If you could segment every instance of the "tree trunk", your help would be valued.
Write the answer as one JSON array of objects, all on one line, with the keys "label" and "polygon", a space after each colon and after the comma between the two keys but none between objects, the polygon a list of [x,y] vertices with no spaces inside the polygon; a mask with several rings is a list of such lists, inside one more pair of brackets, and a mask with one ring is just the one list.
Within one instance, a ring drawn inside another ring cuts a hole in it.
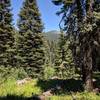
[{"label": "tree trunk", "polygon": [[84,64],[82,64],[82,70],[81,68],[82,72],[81,70],[82,76],[82,80],[85,84],[86,76],[86,72],[84,66]]},{"label": "tree trunk", "polygon": [[[83,80],[85,83],[85,90],[89,92],[93,90],[93,86],[92,75],[93,74],[92,71],[93,66],[92,61],[92,46],[91,48],[90,43],[88,43],[84,46],[83,44],[84,48],[83,61],[83,72],[82,70],[83,74]],[[88,44],[88,45],[87,46],[87,44]]]},{"label": "tree trunk", "polygon": [[[79,42],[80,42],[80,51],[81,51],[81,54],[80,55],[81,55],[81,58],[80,59],[81,59],[81,63],[82,63],[81,66],[82,67],[82,79],[83,79],[83,81],[85,83],[85,90],[87,90],[87,91],[92,91],[93,90],[93,81],[92,81],[92,68],[93,68],[93,65],[92,65],[92,46],[91,46],[91,39],[92,37],[91,36],[92,36],[91,34],[92,34],[91,31],[90,32],[87,31],[87,32],[82,32],[82,28],[81,25],[82,23],[87,23],[82,25],[87,25],[88,23],[91,23],[92,20],[92,16],[93,16],[92,2],[93,3],[93,0],[91,0],[89,1],[89,8],[87,9],[87,16],[84,17],[84,18],[83,18],[83,16],[82,16],[82,8],[81,8],[81,3],[80,0],[76,0],[76,2],[78,6],[77,6],[78,11],[77,11],[77,17],[78,17],[78,28],[80,33],[80,35],[79,35]],[[83,26],[83,30],[85,26]],[[85,19],[85,17],[87,17],[87,18]],[[85,19],[84,21],[82,19]],[[88,18],[87,16],[89,16]],[[81,58],[82,58],[82,59]]]}]

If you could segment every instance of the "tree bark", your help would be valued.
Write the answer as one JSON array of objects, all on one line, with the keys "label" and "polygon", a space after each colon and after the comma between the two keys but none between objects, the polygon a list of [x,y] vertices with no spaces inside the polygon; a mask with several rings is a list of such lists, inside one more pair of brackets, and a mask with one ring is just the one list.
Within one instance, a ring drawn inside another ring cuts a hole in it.
[{"label": "tree bark", "polygon": [[90,41],[86,41],[84,42],[83,42],[81,46],[82,46],[81,49],[81,53],[82,59],[81,64],[82,62],[81,66],[82,64],[81,68],[82,66],[82,79],[84,83],[85,87],[84,85],[85,90],[89,92],[93,90],[93,85],[92,76],[93,72],[91,71],[93,71],[93,67],[92,54],[92,48],[90,43],[88,42]]},{"label": "tree bark", "polygon": [[83,70],[84,74],[83,72],[85,84],[85,90],[90,92],[91,91],[93,90],[93,85],[92,76],[93,72],[92,74],[92,67],[93,69],[92,65],[93,67],[92,60],[92,49],[90,45],[91,44],[86,45],[89,47],[86,47],[83,55],[84,56],[83,60],[84,72]]},{"label": "tree bark", "polygon": [[92,60],[92,49],[91,38],[92,34],[91,30],[89,33],[88,30],[85,34],[85,32],[82,32],[82,27],[83,27],[83,30],[85,26],[82,26],[80,25],[83,23],[85,23],[87,23],[82,25],[86,25],[89,23],[91,23],[92,17],[93,15],[92,10],[92,6],[93,0],[90,0],[89,4],[89,8],[87,10],[87,15],[90,17],[84,16],[87,17],[85,21],[84,19],[84,22],[83,22],[82,18],[83,20],[84,18],[82,16],[82,9],[80,5],[81,5],[80,0],[75,1],[77,2],[77,6],[78,12],[77,11],[78,25],[78,29],[80,30],[78,30],[80,33],[79,38],[80,48],[81,54],[80,52],[81,58],[80,57],[81,61],[82,73],[82,78],[85,85],[85,87],[84,87],[86,91],[90,91],[89,92],[93,90],[93,86],[92,75],[93,74],[92,71],[93,66],[92,63],[93,63]]}]

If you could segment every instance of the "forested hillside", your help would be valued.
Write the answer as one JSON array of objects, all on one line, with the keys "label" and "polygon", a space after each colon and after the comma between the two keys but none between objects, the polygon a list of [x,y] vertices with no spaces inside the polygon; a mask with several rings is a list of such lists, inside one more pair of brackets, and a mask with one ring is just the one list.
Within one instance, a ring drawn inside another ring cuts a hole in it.
[{"label": "forested hillside", "polygon": [[45,33],[44,32],[44,36],[45,36],[47,40],[52,41],[53,41],[57,42],[59,37],[60,33],[59,31],[50,31]]}]

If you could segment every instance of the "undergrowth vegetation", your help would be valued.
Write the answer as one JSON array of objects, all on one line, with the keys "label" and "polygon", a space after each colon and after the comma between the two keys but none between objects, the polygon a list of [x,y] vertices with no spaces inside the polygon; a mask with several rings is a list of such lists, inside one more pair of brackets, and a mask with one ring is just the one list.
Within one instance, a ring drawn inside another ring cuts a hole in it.
[{"label": "undergrowth vegetation", "polygon": [[[40,81],[37,79],[32,79],[26,83],[22,84],[18,84],[17,82],[18,81],[13,79],[9,79],[7,80],[2,84],[0,84],[0,100],[28,100],[28,98],[32,98],[35,96],[39,96],[43,94],[45,91],[50,89],[56,87],[56,85],[61,85],[61,89],[60,90],[56,90],[54,94],[51,96],[45,96],[46,100],[73,100],[73,98],[77,100],[99,100],[100,98],[100,94],[93,93],[83,92],[84,91],[80,89],[82,88],[81,82],[77,81],[70,79],[72,80],[48,80],[44,81],[40,80]],[[80,82],[80,87],[79,85]],[[33,100],[35,99],[31,99]],[[72,91],[74,92],[71,92]]]},{"label": "undergrowth vegetation", "polygon": [[31,80],[31,81],[24,84],[22,84],[18,85],[17,82],[18,81],[13,80],[9,79],[11,80],[7,80],[7,81],[0,85],[0,90],[1,90],[0,92],[0,96],[14,95],[27,97],[31,97],[33,93],[34,95],[38,94],[41,94],[42,91],[41,88],[36,86],[37,82],[37,80]]},{"label": "undergrowth vegetation", "polygon": [[[44,71],[44,73],[45,73],[42,79],[34,79],[29,77],[23,68],[17,69],[19,68],[8,68],[0,67],[0,100],[27,100],[29,98],[33,98],[35,96],[37,97],[43,95],[43,93],[52,89],[54,89],[54,93],[50,96],[47,95],[45,98],[47,99],[45,100],[73,100],[74,97],[77,100],[99,100],[100,96],[100,94],[98,93],[89,93],[84,91],[84,89],[82,81],[78,75],[78,77],[74,77],[70,79],[56,79],[57,77],[54,79],[51,78],[54,77],[55,77],[55,71],[51,68],[49,68],[49,71],[47,67]],[[95,72],[93,77],[96,81],[95,87],[96,85],[99,89],[100,87],[100,81],[99,76],[100,78],[100,73],[96,72]],[[35,100],[34,98],[33,100]]]}]

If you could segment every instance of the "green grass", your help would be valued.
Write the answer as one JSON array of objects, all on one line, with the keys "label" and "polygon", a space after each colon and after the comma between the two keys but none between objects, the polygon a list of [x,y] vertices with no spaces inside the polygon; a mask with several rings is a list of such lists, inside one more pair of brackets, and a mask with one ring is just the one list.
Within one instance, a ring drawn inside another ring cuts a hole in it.
[{"label": "green grass", "polygon": [[0,85],[0,91],[1,89],[0,94],[0,96],[14,95],[20,96],[21,95],[25,97],[29,97],[33,95],[32,94],[36,95],[37,94],[41,94],[42,93],[41,88],[36,86],[37,80],[33,80],[23,85],[17,85],[15,80],[7,80],[5,83]]},{"label": "green grass", "polygon": [[49,98],[49,96],[47,100],[95,100],[100,100],[100,96],[98,95],[93,94],[95,93],[86,93],[82,92],[84,93],[79,93],[73,94],[74,98],[74,99],[73,98],[71,95],[67,95],[61,96],[57,95],[59,96],[53,96]]},{"label": "green grass", "polygon": [[[36,79],[32,80],[27,83],[22,85],[18,85],[16,84],[16,80],[14,80],[10,79],[6,81],[2,84],[0,84],[0,100],[31,100],[27,98],[32,98],[33,95],[41,95],[42,93],[50,88],[55,87],[55,85],[59,82],[60,84],[60,79],[59,81],[55,80],[41,81],[40,81]],[[58,90],[57,93],[50,97],[46,97],[46,100],[73,100],[72,96],[73,96],[77,99],[75,100],[100,100],[100,94],[90,93],[80,91],[82,92],[75,92],[79,90],[74,91],[71,95],[68,91],[66,91],[63,89],[60,93]],[[76,88],[74,87],[79,88],[75,85],[80,85],[76,83],[80,81],[75,82],[74,80],[67,80],[66,82],[65,80],[66,84],[64,83],[65,87],[64,88],[66,88],[70,90],[72,88]],[[72,82],[73,84],[70,83]],[[34,100],[36,99],[31,99]],[[69,89],[68,87],[69,85]],[[37,98],[36,100],[38,100]]]}]

